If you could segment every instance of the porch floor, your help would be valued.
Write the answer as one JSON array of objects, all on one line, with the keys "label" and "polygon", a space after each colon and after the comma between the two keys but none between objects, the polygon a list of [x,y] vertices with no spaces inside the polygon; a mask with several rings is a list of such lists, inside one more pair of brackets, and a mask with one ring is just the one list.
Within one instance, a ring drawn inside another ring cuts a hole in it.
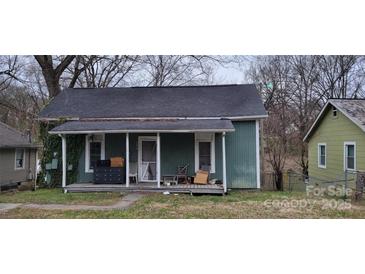
[{"label": "porch floor", "polygon": [[192,184],[182,184],[166,186],[161,183],[160,189],[158,188],[156,183],[141,183],[136,184],[132,184],[127,188],[125,184],[105,184],[83,183],[76,183],[68,185],[64,188],[67,192],[163,192],[167,191],[171,193],[177,193],[200,194],[219,194],[224,195],[224,190],[223,185],[213,184],[215,185],[208,184],[204,185]]}]

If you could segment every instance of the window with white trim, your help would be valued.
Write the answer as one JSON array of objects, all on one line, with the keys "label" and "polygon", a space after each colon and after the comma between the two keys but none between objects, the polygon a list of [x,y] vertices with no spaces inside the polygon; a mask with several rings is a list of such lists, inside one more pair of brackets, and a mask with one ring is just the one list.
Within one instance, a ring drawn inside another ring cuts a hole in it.
[{"label": "window with white trim", "polygon": [[324,143],[319,143],[318,146],[318,167],[322,168],[326,168],[326,144]]},{"label": "window with white trim", "polygon": [[85,172],[93,172],[93,168],[97,161],[105,159],[105,138],[104,134],[93,134],[89,135],[86,135],[85,148]]},{"label": "window with white trim", "polygon": [[354,142],[345,142],[344,145],[344,169],[347,170],[355,170],[356,168],[356,143]]},{"label": "window with white trim", "polygon": [[15,169],[24,169],[25,153],[25,149],[16,149],[15,152]]},{"label": "window with white trim", "polygon": [[200,170],[210,170],[210,173],[215,173],[215,134],[213,133],[195,133],[195,171]]}]

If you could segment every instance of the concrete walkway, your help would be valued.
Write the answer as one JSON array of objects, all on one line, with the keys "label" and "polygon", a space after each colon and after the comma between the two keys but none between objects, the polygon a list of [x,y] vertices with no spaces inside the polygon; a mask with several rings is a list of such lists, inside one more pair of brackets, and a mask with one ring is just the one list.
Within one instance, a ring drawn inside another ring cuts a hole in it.
[{"label": "concrete walkway", "polygon": [[124,196],[123,196],[121,200],[116,203],[112,205],[104,206],[82,205],[75,205],[53,204],[8,204],[0,203],[0,212],[5,211],[19,207],[24,208],[36,209],[55,210],[114,210],[123,210],[129,207],[138,200],[144,196],[144,194],[138,193],[130,193]]},{"label": "concrete walkway", "polygon": [[22,205],[19,203],[0,203],[0,213],[6,211],[17,208],[18,207]]}]

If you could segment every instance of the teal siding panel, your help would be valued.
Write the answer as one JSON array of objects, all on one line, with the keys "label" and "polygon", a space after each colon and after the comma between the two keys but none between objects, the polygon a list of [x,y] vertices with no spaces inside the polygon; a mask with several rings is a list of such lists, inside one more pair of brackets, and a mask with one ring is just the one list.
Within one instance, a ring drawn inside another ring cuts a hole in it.
[{"label": "teal siding panel", "polygon": [[215,134],[215,174],[211,174],[210,178],[214,178],[222,181],[223,176],[222,173],[223,168],[222,165],[222,135],[220,132],[219,134]]},{"label": "teal siding panel", "polygon": [[257,188],[256,173],[256,126],[255,121],[245,121],[243,122],[232,122],[235,128],[235,132],[227,133],[226,138],[226,146],[227,184],[229,188]]},{"label": "teal siding panel", "polygon": [[178,166],[189,164],[189,168],[188,170],[190,176],[194,175],[194,133],[167,133],[165,134],[161,134],[161,175],[171,174],[175,174]]},{"label": "teal siding panel", "polygon": [[126,134],[122,133],[118,134],[106,134],[105,137],[105,158],[108,159],[112,157],[121,157],[125,158],[125,154]]}]

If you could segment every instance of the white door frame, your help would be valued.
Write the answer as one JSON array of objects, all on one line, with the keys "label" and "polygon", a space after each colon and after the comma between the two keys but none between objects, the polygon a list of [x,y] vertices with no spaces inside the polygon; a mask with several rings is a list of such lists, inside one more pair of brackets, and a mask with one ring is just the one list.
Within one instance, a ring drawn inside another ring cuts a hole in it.
[{"label": "white door frame", "polygon": [[[138,136],[138,180],[141,182],[157,182],[157,162],[158,158],[157,151],[157,136]],[[141,166],[142,160],[142,142],[144,141],[155,141],[156,143],[156,179],[154,180],[142,180],[142,164]]]}]

